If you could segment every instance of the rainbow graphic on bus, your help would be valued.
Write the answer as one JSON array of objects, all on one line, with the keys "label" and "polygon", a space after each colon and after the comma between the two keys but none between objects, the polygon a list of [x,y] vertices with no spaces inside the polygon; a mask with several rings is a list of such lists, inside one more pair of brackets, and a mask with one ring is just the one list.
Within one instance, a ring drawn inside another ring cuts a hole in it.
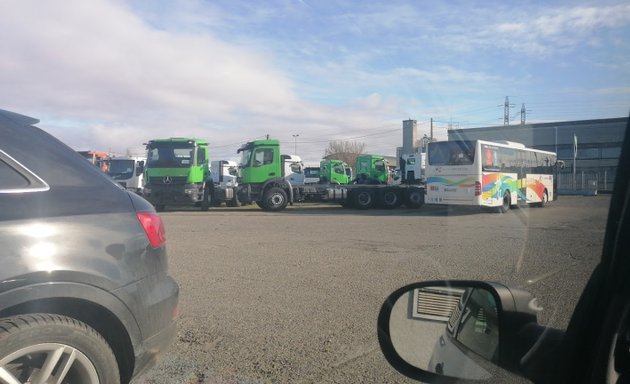
[{"label": "rainbow graphic on bus", "polygon": [[475,177],[468,177],[463,179],[457,180],[452,180],[442,177],[433,176],[427,179],[427,184],[440,184],[448,187],[467,188],[474,187],[476,179]]},{"label": "rainbow graphic on bus", "polygon": [[542,201],[546,187],[541,181],[531,178],[516,179],[509,174],[499,173],[482,174],[482,199],[498,199],[502,197],[505,190],[515,191],[519,199],[527,202],[532,200],[527,198],[527,191],[528,189],[533,192],[538,199],[537,201]]}]

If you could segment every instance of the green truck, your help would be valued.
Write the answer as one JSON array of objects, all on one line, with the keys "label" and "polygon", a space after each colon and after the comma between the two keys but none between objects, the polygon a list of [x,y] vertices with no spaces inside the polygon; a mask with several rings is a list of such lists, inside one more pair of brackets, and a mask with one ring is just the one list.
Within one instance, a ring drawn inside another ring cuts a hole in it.
[{"label": "green truck", "polygon": [[[379,156],[370,156],[370,161],[376,169],[371,175],[377,180],[366,184],[359,183],[359,178],[351,184],[344,185],[331,183],[329,178],[325,183],[294,185],[286,178],[286,174],[300,172],[301,161],[297,162],[292,156],[281,154],[279,142],[275,140],[256,140],[245,144],[238,151],[241,155],[240,174],[238,193],[239,200],[245,202],[255,202],[263,209],[273,211],[281,210],[293,202],[324,201],[340,203],[343,207],[351,207],[361,209],[367,209],[375,207],[390,208],[395,208],[403,204],[410,208],[419,208],[424,202],[424,187],[416,185],[387,185],[389,173],[385,159],[381,155],[380,159],[384,169],[379,169]],[[379,170],[386,174],[385,178],[378,174]]]},{"label": "green truck", "polygon": [[353,179],[352,172],[352,168],[347,164],[341,160],[329,159],[325,159],[320,162],[319,173],[319,183],[326,183],[342,185],[351,183]]},{"label": "green truck", "polygon": [[232,187],[227,188],[213,182],[210,170],[210,164],[208,142],[200,139],[178,138],[152,140],[145,144],[147,151],[147,159],[145,167],[145,183],[143,191],[144,196],[159,210],[163,210],[165,206],[199,206],[202,210],[206,210],[216,201],[222,201],[235,204],[236,195]]},{"label": "green truck", "polygon": [[358,156],[356,160],[356,164],[355,168],[356,172],[356,177],[355,184],[392,184],[392,177],[389,169],[387,160],[383,156],[377,155],[364,154]]}]

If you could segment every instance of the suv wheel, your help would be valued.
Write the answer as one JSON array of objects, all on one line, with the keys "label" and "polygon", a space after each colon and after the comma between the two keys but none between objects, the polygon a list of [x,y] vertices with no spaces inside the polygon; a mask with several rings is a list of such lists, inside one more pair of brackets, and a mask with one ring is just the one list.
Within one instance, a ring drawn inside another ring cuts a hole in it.
[{"label": "suv wheel", "polygon": [[74,384],[116,384],[120,383],[119,371],[115,356],[108,344],[99,333],[84,323],[65,316],[50,314],[27,314],[0,319],[0,382],[31,383],[45,383],[60,382]]}]

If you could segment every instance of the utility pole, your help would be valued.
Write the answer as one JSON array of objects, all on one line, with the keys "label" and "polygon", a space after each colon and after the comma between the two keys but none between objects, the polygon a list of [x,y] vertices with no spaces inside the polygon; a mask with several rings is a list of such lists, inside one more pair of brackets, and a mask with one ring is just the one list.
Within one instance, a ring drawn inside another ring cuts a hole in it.
[{"label": "utility pole", "polygon": [[531,110],[527,110],[524,103],[523,102],[522,107],[520,112],[521,118],[521,125],[524,125],[526,122],[526,116],[527,112],[531,112]]},{"label": "utility pole", "polygon": [[506,96],[504,104],[504,125],[509,125],[510,123],[510,108],[514,107],[514,104],[510,104],[508,95]]},{"label": "utility pole", "polygon": [[297,137],[299,137],[299,134],[294,134],[292,135],[294,139],[294,154],[297,155]]},{"label": "utility pole", "polygon": [[433,139],[433,118],[430,118],[430,140],[432,143]]}]

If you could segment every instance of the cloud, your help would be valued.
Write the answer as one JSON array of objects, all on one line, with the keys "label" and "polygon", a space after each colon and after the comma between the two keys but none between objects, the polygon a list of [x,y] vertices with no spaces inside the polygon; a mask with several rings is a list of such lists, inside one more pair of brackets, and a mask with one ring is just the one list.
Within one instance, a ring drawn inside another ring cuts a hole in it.
[{"label": "cloud", "polygon": [[0,7],[0,34],[13,38],[0,40],[0,80],[3,84],[2,101],[15,107],[34,109],[54,119],[68,117],[90,121],[105,120],[111,122],[124,121],[134,126],[143,122],[160,125],[168,121],[183,122],[221,121],[227,124],[235,123],[243,113],[273,115],[282,114],[298,101],[292,89],[293,85],[285,76],[274,69],[268,57],[261,53],[227,44],[209,35],[166,32],[149,26],[136,16],[120,1],[23,1]]},{"label": "cloud", "polygon": [[498,45],[512,49],[517,53],[534,54],[553,54],[559,50],[563,52],[573,49],[582,44],[593,44],[592,36],[605,29],[627,27],[630,23],[630,5],[621,4],[608,6],[588,7],[580,6],[552,8],[543,8],[528,15],[518,17],[519,21],[514,21],[507,23],[496,23],[480,30],[477,35],[484,37],[484,41],[493,42]]}]

